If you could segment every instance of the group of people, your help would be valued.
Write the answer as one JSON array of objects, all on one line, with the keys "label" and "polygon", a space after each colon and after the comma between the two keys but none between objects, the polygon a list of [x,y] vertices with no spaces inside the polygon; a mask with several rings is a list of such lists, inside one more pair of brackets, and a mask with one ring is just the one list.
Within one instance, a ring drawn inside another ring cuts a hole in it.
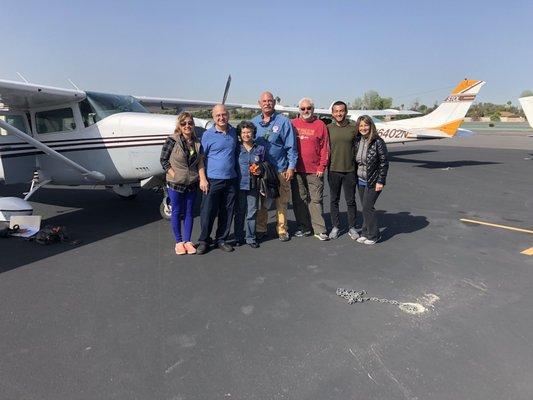
[{"label": "group of people", "polygon": [[[226,252],[235,250],[228,240],[234,219],[235,246],[247,244],[253,248],[259,248],[259,243],[267,234],[268,209],[274,201],[276,209],[278,238],[283,242],[290,240],[287,218],[288,203],[292,199],[297,228],[293,235],[297,237],[313,236],[322,241],[338,238],[341,232],[339,213],[339,200],[343,190],[347,206],[349,238],[370,246],[380,240],[374,204],[385,186],[388,168],[387,149],[370,117],[363,115],[354,124],[349,121],[347,105],[342,101],[334,102],[331,110],[333,121],[328,126],[315,115],[313,100],[304,97],[299,103],[299,116],[291,120],[275,110],[275,99],[271,92],[263,92],[259,99],[260,114],[249,121],[243,121],[235,128],[230,125],[227,108],[221,104],[215,106],[212,111],[214,126],[204,132],[200,141],[195,134],[193,116],[186,111],[179,114],[174,133],[167,138],[161,153],[161,164],[166,173],[167,188],[171,206],[171,224],[176,241],[175,254],[205,254],[213,244]],[[191,241],[194,205],[198,189],[204,194],[200,217],[201,231],[197,247]],[[326,171],[330,189],[331,229],[328,234],[323,214],[324,178]],[[361,234],[356,229],[356,190],[359,194],[363,217]],[[211,238],[214,222],[218,218],[214,241]]]}]

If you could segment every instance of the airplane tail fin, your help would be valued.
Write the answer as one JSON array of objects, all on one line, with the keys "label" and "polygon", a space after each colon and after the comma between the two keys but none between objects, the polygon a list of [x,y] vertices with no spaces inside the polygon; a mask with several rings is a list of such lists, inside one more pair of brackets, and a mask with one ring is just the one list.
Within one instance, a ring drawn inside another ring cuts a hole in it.
[{"label": "airplane tail fin", "polygon": [[523,97],[519,98],[519,101],[530,126],[533,128],[533,96],[526,96],[528,97]]},{"label": "airplane tail fin", "polygon": [[[437,136],[435,133],[440,137],[451,137],[456,134],[476,96],[485,82],[477,80],[469,80],[465,79],[458,84],[447,98],[432,112],[427,115],[399,121],[394,121],[394,125],[412,129],[428,130],[428,136]],[[423,136],[422,131],[419,136]]]}]

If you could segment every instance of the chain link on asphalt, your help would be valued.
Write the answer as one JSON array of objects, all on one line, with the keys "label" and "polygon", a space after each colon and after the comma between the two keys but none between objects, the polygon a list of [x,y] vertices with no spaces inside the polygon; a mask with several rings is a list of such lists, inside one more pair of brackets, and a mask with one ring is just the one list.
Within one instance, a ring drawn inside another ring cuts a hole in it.
[{"label": "chain link on asphalt", "polygon": [[390,304],[395,305],[401,307],[405,311],[410,311],[414,313],[418,311],[416,306],[411,303],[403,303],[396,300],[390,300],[385,298],[369,297],[367,296],[367,292],[364,290],[358,291],[354,290],[350,290],[342,288],[338,288],[336,292],[337,295],[347,300],[348,304],[361,303],[371,301]]}]

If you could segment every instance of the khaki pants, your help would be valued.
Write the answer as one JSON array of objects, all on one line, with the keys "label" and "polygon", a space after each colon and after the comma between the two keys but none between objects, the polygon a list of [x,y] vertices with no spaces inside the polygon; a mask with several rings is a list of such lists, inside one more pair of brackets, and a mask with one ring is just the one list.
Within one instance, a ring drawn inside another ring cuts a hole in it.
[{"label": "khaki pants", "polygon": [[[281,196],[276,199],[275,200],[277,216],[277,235],[284,235],[288,234],[287,215],[287,209],[291,194],[290,182],[287,182],[283,174],[282,173],[278,173],[280,184],[279,191]],[[259,208],[257,214],[256,227],[256,231],[263,233],[267,231],[268,211],[266,205],[266,200],[264,196],[260,196],[261,199]]]},{"label": "khaki pants", "polygon": [[292,186],[292,195],[294,211],[298,228],[303,231],[308,231],[313,230],[315,234],[326,233],[326,228],[323,216],[323,199],[324,177],[317,177],[316,174],[296,173]]}]

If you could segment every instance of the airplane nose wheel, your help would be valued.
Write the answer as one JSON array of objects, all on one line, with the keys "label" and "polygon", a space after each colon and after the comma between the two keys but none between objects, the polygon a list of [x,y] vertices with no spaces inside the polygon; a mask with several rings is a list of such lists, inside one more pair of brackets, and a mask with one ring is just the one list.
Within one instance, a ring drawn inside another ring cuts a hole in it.
[{"label": "airplane nose wheel", "polygon": [[169,198],[165,196],[162,201],[160,207],[160,213],[163,219],[168,220],[172,219],[171,218],[171,211],[172,211]]}]

